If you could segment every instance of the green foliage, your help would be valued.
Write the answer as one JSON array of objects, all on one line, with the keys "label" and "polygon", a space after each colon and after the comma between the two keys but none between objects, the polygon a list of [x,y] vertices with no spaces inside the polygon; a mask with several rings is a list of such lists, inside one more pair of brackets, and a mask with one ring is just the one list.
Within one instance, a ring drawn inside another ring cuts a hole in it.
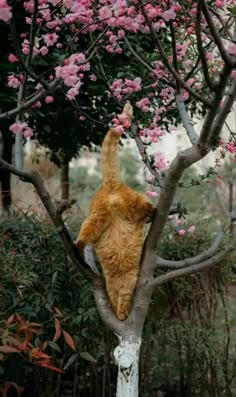
[{"label": "green foliage", "polygon": [[[89,284],[71,268],[62,246],[52,225],[44,219],[38,219],[34,216],[8,219],[0,224],[0,251],[1,263],[0,296],[1,325],[10,315],[17,313],[27,320],[42,324],[43,332],[37,335],[34,343],[40,345],[45,339],[49,342],[45,353],[52,355],[54,365],[65,370],[65,374],[59,374],[48,369],[33,366],[30,362],[20,360],[18,356],[9,355],[1,364],[1,381],[14,382],[25,388],[24,397],[30,397],[33,392],[36,397],[56,395],[62,397],[72,397],[75,392],[83,397],[99,397],[103,395],[115,396],[116,368],[111,354],[116,342],[115,337],[107,330],[99,319]],[[216,386],[220,388],[221,395],[232,396],[235,389],[232,378],[234,361],[233,354],[233,347],[235,340],[235,310],[231,311],[231,301],[230,294],[226,294],[225,284],[231,285],[234,275],[232,275],[232,262],[223,270],[223,265],[214,271],[177,280],[158,290],[153,298],[144,333],[141,360],[140,396],[150,397],[161,390],[170,396],[181,397],[218,397]],[[172,230],[167,232],[161,247],[161,256],[171,259],[181,259],[187,256],[193,256],[210,243],[203,226],[194,235],[178,236]],[[60,327],[71,335],[78,351],[73,351],[70,340],[68,345],[63,337]],[[73,230],[80,228],[74,214],[65,214],[69,226],[73,217]]]}]

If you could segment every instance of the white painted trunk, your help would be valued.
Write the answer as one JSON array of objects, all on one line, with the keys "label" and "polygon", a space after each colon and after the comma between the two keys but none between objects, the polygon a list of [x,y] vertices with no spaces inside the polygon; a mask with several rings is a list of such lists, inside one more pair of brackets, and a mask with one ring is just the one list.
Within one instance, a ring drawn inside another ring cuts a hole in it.
[{"label": "white painted trunk", "polygon": [[133,335],[126,337],[119,337],[120,344],[115,348],[114,355],[118,367],[117,388],[116,397],[138,397],[138,391],[139,369],[139,357],[141,342],[141,338]]}]

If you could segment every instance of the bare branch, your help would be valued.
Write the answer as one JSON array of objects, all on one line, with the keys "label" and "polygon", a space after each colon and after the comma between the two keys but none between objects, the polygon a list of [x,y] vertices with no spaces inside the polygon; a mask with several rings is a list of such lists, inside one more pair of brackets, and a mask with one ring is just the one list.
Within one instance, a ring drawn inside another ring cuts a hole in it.
[{"label": "bare branch", "polygon": [[196,273],[204,271],[209,268],[218,264],[223,260],[234,250],[235,250],[235,243],[234,243],[221,252],[217,254],[211,258],[199,264],[195,264],[188,267],[183,268],[169,272],[164,275],[158,277],[153,280],[153,285],[158,286],[168,282],[174,279]]},{"label": "bare branch", "polygon": [[199,0],[198,2],[197,11],[196,22],[196,26],[195,31],[196,29],[197,45],[198,50],[201,60],[202,64],[202,68],[206,83],[210,89],[210,90],[214,91],[215,87],[211,80],[209,73],[207,59],[206,59],[204,50],[202,42],[201,31],[201,17],[203,2],[203,0]]},{"label": "bare branch", "polygon": [[92,282],[93,284],[93,292],[97,307],[99,313],[102,319],[107,326],[114,332],[119,335],[125,335],[127,320],[123,321],[120,321],[116,316],[113,311],[106,295],[104,281],[101,279],[97,279]]},{"label": "bare branch", "polygon": [[164,259],[159,257],[157,259],[157,268],[178,269],[188,267],[193,265],[198,264],[210,258],[217,253],[220,243],[223,239],[224,233],[223,231],[220,231],[215,238],[210,248],[206,250],[200,254],[195,256],[195,257],[190,258],[186,258],[182,260],[177,261],[167,260]]},{"label": "bare branch", "polygon": [[224,65],[224,66],[221,72],[219,81],[218,86],[213,99],[212,101],[212,105],[211,109],[209,109],[204,121],[201,131],[199,139],[199,143],[200,149],[204,151],[206,148],[206,144],[209,137],[212,126],[216,116],[219,110],[220,105],[225,93],[225,90],[227,85],[231,70],[227,65]]},{"label": "bare branch", "polygon": [[198,136],[194,128],[186,109],[186,107],[183,99],[182,92],[179,93],[181,94],[176,95],[176,102],[178,111],[184,127],[186,131],[191,143],[194,145],[198,140]]},{"label": "bare branch", "polygon": [[44,89],[36,92],[35,93],[30,99],[26,99],[24,103],[19,105],[15,108],[3,113],[0,113],[0,120],[6,118],[10,118],[24,111],[29,108],[30,108],[38,101],[39,101],[47,96],[49,92],[53,91],[60,86],[60,83],[56,78],[53,82],[49,83],[48,87],[48,91]]},{"label": "bare branch", "polygon": [[197,99],[202,103],[208,108],[209,108],[211,107],[211,103],[205,98],[201,95],[199,94],[190,87],[186,83],[180,76],[176,71],[174,67],[169,63],[157,34],[156,33],[148,16],[144,6],[143,0],[138,0],[144,17],[147,24],[150,30],[150,32],[154,39],[157,45],[157,47],[163,63],[176,80],[177,81],[178,81],[181,87],[185,89],[191,95]]},{"label": "bare branch", "polygon": [[230,112],[234,102],[236,98],[236,81],[234,80],[232,84],[231,88],[225,99],[223,103],[223,105],[220,109],[214,122],[209,132],[208,141],[208,143],[211,147],[218,143],[218,140],[223,126],[227,117]]},{"label": "bare branch", "polygon": [[150,162],[149,158],[146,152],[146,148],[142,141],[141,137],[138,135],[137,130],[137,126],[134,122],[131,127],[132,134],[134,138],[137,145],[138,149],[143,161],[152,175],[153,175],[160,186],[162,186],[163,180],[163,179],[157,169],[154,168]]},{"label": "bare branch", "polygon": [[205,17],[211,33],[215,43],[216,44],[221,55],[225,63],[225,64],[229,65],[230,69],[234,67],[234,63],[232,59],[229,55],[224,45],[220,35],[215,26],[210,12],[205,0],[200,0],[198,1],[202,2],[202,6],[203,12]]},{"label": "bare branch", "polygon": [[36,171],[32,170],[21,170],[14,167],[0,158],[0,169],[4,169],[13,174],[20,177],[23,181],[31,183],[35,188],[43,204],[54,224],[59,235],[68,254],[74,265],[78,267],[85,275],[88,279],[92,280],[96,280],[98,277],[88,266],[79,253],[72,240],[67,228],[61,218],[58,214],[56,207],[52,201],[49,194],[44,185],[41,177]]}]

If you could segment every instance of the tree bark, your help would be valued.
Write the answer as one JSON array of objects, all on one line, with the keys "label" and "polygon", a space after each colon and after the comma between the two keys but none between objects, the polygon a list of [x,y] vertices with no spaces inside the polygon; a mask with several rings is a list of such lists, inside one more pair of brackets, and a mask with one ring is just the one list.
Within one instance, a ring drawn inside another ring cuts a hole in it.
[{"label": "tree bark", "polygon": [[114,352],[114,356],[118,367],[117,388],[116,397],[138,397],[139,370],[139,357],[141,342],[141,338],[134,335],[123,337],[119,337],[120,343],[116,348]]},{"label": "tree bark", "polygon": [[61,169],[61,200],[67,202],[69,201],[69,162],[66,162],[62,164]]},{"label": "tree bark", "polygon": [[[4,214],[9,215],[10,213],[10,209],[12,201],[11,194],[11,175],[9,171],[2,169],[0,171],[1,197],[2,209]],[[7,131],[6,133],[2,131],[2,139],[3,143],[2,152],[2,158],[6,161],[11,164],[12,160],[12,149],[13,145],[12,138],[11,134]]]}]

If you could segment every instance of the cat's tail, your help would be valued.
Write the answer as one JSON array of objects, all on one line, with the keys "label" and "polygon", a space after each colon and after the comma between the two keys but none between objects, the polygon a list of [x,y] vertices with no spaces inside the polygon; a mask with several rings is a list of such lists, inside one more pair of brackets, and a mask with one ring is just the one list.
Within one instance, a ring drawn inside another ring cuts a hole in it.
[{"label": "cat's tail", "polygon": [[[116,132],[114,128],[110,128],[103,142],[102,147],[102,159],[101,163],[102,171],[103,185],[114,189],[117,187],[119,187],[122,182],[120,176],[120,166],[118,156],[118,146],[120,138],[120,134]],[[123,109],[123,113],[126,113],[129,119],[132,120],[133,110],[131,105],[128,101]]]}]

